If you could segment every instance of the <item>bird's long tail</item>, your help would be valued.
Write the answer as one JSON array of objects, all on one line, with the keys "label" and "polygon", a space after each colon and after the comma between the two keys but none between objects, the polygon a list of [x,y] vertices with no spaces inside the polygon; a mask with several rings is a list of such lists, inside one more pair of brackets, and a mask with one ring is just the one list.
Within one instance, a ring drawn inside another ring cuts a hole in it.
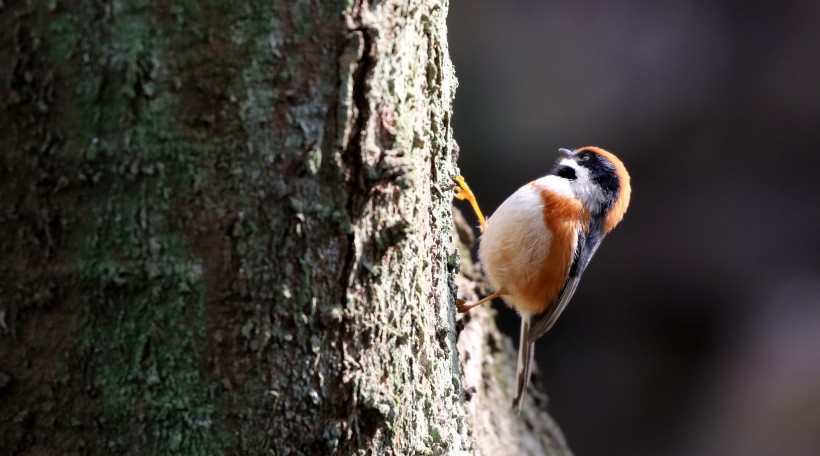
[{"label": "bird's long tail", "polygon": [[534,350],[533,351],[534,343],[529,341],[530,325],[530,318],[522,314],[522,323],[520,336],[518,361],[517,368],[517,393],[512,405],[515,409],[516,406],[520,415],[522,405],[522,401],[524,393],[527,387],[530,375],[530,371]]}]

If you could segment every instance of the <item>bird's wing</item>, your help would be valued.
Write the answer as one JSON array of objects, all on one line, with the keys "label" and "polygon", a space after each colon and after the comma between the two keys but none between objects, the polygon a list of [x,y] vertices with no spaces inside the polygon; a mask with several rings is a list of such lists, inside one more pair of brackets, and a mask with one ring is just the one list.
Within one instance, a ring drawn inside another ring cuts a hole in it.
[{"label": "bird's wing", "polygon": [[530,330],[527,335],[527,340],[533,342],[549,331],[568,304],[575,291],[580,280],[580,275],[569,278],[556,303],[548,307],[543,313],[533,315]]},{"label": "bird's wing", "polygon": [[528,342],[533,342],[550,330],[571,299],[576,290],[582,274],[601,242],[603,235],[599,230],[593,229],[586,233],[580,233],[572,264],[569,271],[567,280],[557,300],[546,308],[544,312],[532,316],[526,336]]}]

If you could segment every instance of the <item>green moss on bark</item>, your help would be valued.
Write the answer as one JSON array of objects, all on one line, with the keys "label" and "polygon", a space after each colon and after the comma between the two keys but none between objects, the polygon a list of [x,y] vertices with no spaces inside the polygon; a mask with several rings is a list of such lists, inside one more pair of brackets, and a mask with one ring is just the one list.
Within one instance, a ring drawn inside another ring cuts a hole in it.
[{"label": "green moss on bark", "polygon": [[[445,189],[454,173],[449,118],[455,80],[447,55],[445,32],[446,3],[437,1],[334,2],[180,1],[163,4],[135,1],[85,1],[34,10],[31,28],[47,22],[45,41],[49,56],[33,77],[43,87],[60,87],[50,115],[35,114],[38,161],[20,151],[11,161],[33,175],[46,174],[37,184],[39,198],[25,216],[57,269],[68,271],[29,279],[25,303],[51,291],[40,283],[57,276],[65,286],[51,304],[70,314],[72,325],[64,330],[66,378],[49,384],[57,396],[67,396],[65,411],[93,408],[93,418],[74,412],[79,424],[56,422],[54,427],[76,437],[58,450],[134,454],[212,454],[221,452],[291,454],[457,454],[470,448],[459,377],[451,287],[450,198]],[[62,210],[63,217],[39,218],[43,208]],[[53,429],[43,427],[37,438],[46,441]],[[16,437],[22,452],[33,438]],[[26,113],[40,109],[33,100]],[[36,314],[52,323],[58,317]]]},{"label": "green moss on bark", "polygon": [[174,115],[179,101],[171,87],[162,17],[151,10],[151,2],[118,2],[100,5],[104,20],[66,10],[52,23],[50,41],[55,62],[79,63],[71,107],[76,116],[68,120],[74,127],[66,153],[80,172],[79,181],[98,190],[88,190],[87,215],[75,237],[83,245],[77,259],[77,293],[80,297],[85,353],[104,412],[100,424],[108,436],[105,449],[122,454],[221,454],[227,439],[217,425],[217,383],[201,375],[204,351],[202,345],[206,327],[202,265],[192,254],[175,209],[201,175],[195,169],[207,149],[186,139]]}]

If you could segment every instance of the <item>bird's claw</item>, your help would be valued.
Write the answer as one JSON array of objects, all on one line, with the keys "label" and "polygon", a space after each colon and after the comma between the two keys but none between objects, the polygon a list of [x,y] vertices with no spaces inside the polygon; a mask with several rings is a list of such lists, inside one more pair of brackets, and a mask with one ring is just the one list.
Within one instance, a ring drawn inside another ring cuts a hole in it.
[{"label": "bird's claw", "polygon": [[458,176],[453,178],[454,182],[453,188],[456,192],[454,196],[460,200],[464,200],[466,199],[470,201],[475,200],[474,194],[472,192],[462,176]]},{"label": "bird's claw", "polygon": [[464,313],[468,311],[469,309],[470,308],[466,306],[466,301],[463,299],[456,299],[456,309],[458,313]]},{"label": "bird's claw", "polygon": [[486,227],[486,221],[479,207],[476,199],[473,193],[463,177],[460,175],[453,178],[454,184],[453,188],[455,191],[455,198],[469,201],[476,215],[479,220],[481,232],[483,233]]}]

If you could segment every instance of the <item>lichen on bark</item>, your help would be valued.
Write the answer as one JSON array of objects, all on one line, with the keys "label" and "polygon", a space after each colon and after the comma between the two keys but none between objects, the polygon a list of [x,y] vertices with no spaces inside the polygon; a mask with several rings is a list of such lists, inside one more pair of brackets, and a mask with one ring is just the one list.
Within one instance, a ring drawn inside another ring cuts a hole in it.
[{"label": "lichen on bark", "polygon": [[[446,268],[449,245],[447,198],[438,190],[453,172],[448,113],[454,84],[444,37],[445,4],[434,2],[197,2],[154,3],[126,0],[14,5],[3,9],[4,40],[16,63],[3,77],[11,90],[4,105],[3,201],[8,203],[6,239],[42,238],[41,245],[3,243],[9,258],[34,258],[45,247],[45,259],[3,267],[7,276],[25,285],[4,293],[3,323],[19,341],[38,337],[34,321],[51,326],[61,317],[62,363],[24,367],[32,353],[4,344],[3,351],[14,364],[6,416],[33,417],[26,393],[57,395],[62,410],[84,409],[98,417],[94,428],[79,410],[71,421],[61,420],[50,404],[31,427],[19,426],[3,437],[12,449],[47,443],[49,433],[68,431],[62,447],[96,451],[215,454],[232,447],[241,452],[394,451],[441,451],[466,447],[465,429],[451,430],[458,417],[459,393]],[[45,312],[28,303],[41,302],[44,295],[59,312]],[[34,175],[35,197],[18,199]]]}]

